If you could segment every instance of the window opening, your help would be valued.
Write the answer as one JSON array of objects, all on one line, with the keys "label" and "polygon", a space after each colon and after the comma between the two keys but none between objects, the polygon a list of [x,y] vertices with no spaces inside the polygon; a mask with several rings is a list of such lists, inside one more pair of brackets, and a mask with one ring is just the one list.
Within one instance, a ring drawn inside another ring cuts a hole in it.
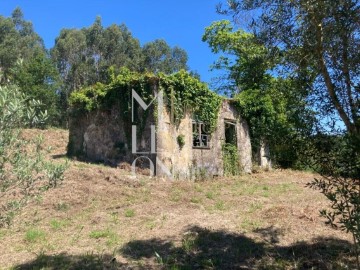
[{"label": "window opening", "polygon": [[202,122],[194,122],[192,123],[193,139],[193,148],[210,148],[210,135],[208,131],[207,130],[207,125]]},{"label": "window opening", "polygon": [[224,121],[225,129],[225,143],[227,144],[231,144],[236,146],[237,144],[236,124],[236,122],[232,120],[226,120]]}]

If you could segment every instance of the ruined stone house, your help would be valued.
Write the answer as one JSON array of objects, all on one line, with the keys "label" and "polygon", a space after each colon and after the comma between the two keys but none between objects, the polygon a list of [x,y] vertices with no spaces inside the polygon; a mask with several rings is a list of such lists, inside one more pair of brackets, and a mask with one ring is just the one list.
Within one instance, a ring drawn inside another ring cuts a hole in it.
[{"label": "ruined stone house", "polygon": [[[250,173],[252,168],[252,153],[248,125],[235,108],[232,100],[224,99],[219,109],[217,123],[215,129],[210,133],[205,123],[196,120],[191,112],[187,112],[178,124],[173,122],[171,110],[166,106],[149,106],[146,110],[146,121],[137,118],[132,122],[119,117],[124,109],[119,103],[105,109],[97,109],[83,114],[73,114],[70,118],[69,146],[68,151],[70,155],[83,157],[88,160],[115,165],[124,162],[131,164],[146,166],[150,168],[154,164],[153,171],[158,176],[171,176],[175,178],[193,178],[196,173],[202,172],[209,176],[224,176],[223,143],[231,143],[236,145],[238,153],[238,164],[243,172]],[[129,129],[133,133],[130,140]],[[137,106],[137,111],[142,109]]]}]

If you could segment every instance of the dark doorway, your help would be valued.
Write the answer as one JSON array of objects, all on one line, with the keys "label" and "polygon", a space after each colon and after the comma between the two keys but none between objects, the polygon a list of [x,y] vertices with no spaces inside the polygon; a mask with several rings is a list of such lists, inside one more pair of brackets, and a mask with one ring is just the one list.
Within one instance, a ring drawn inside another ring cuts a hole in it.
[{"label": "dark doorway", "polygon": [[231,144],[236,146],[237,144],[236,127],[236,122],[233,120],[226,120],[224,121],[225,127],[225,143],[227,144]]}]

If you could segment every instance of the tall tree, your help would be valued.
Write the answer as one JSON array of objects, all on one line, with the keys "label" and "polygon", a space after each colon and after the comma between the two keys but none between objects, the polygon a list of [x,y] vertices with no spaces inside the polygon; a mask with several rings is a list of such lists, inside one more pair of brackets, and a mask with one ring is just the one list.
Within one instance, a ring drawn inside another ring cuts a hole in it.
[{"label": "tall tree", "polygon": [[2,78],[0,81],[4,82],[11,79],[11,68],[15,66],[16,62],[20,59],[28,59],[32,57],[37,50],[45,50],[42,39],[35,33],[31,22],[24,20],[23,14],[20,8],[16,8],[13,12],[11,18],[6,18],[0,15],[0,70],[2,74]]},{"label": "tall tree", "polygon": [[30,98],[40,101],[43,104],[40,106],[42,110],[47,111],[48,115],[48,124],[55,125],[60,125],[61,120],[60,104],[60,97],[59,93],[60,85],[60,79],[59,74],[56,68],[48,54],[44,51],[39,49],[36,50],[31,58],[19,60],[11,70],[11,75],[14,82],[18,85],[22,92],[26,94]]},{"label": "tall tree", "polygon": [[85,33],[79,30],[73,29],[62,29],[59,36],[55,39],[55,47],[51,50],[51,54],[63,79],[63,82],[67,92],[88,83],[89,77],[88,71],[84,70],[85,69],[84,64],[85,66],[86,55],[85,55],[87,47],[86,41],[86,37]]},{"label": "tall tree", "polygon": [[243,18],[245,13],[255,10],[258,15],[248,26],[258,38],[264,42],[270,50],[280,50],[283,56],[282,71],[286,71],[303,79],[304,84],[308,84],[312,96],[319,111],[328,117],[334,112],[339,116],[349,133],[360,136],[360,86],[359,82],[360,70],[360,59],[359,55],[360,43],[360,4],[358,0],[299,0],[289,1],[267,0],[246,0],[242,1],[230,0],[227,7],[218,6],[219,12],[231,15],[238,22]]},{"label": "tall tree", "polygon": [[278,56],[272,54],[256,36],[239,29],[235,29],[230,21],[223,20],[214,23],[206,29],[203,38],[210,46],[213,52],[221,55],[214,67],[226,71],[226,87],[230,92],[230,96],[236,100],[242,116],[246,118],[250,126],[253,150],[256,151],[264,140],[270,145],[273,158],[279,165],[289,167],[297,164],[300,149],[298,143],[305,135],[310,133],[312,126],[312,113],[305,101],[306,96],[299,89],[297,81],[293,79],[274,78],[271,74],[271,70],[275,67],[279,60]]},{"label": "tall tree", "polygon": [[30,98],[38,100],[42,102],[43,109],[47,109],[49,116],[49,123],[57,125],[59,112],[59,96],[57,92],[59,89],[59,77],[56,68],[52,62],[44,45],[43,41],[40,37],[34,30],[31,22],[25,20],[22,12],[20,8],[16,8],[13,12],[11,18],[5,18],[0,16],[0,70],[1,74],[0,83],[4,84],[9,81],[18,85],[20,90]]},{"label": "tall tree", "polygon": [[104,40],[105,58],[108,63],[118,68],[125,66],[132,70],[137,71],[141,70],[141,48],[139,40],[133,37],[131,33],[125,24],[118,25],[114,24],[105,29],[104,34]]},{"label": "tall tree", "polygon": [[[360,45],[360,0],[294,0],[290,1],[268,0],[229,0],[227,8],[218,7],[219,12],[231,15],[239,23],[246,13],[255,10],[254,14],[258,14],[248,26],[257,38],[262,41],[268,50],[278,52],[283,57],[278,74],[297,77],[308,93],[309,100],[313,101],[312,105],[320,114],[319,120],[320,132],[312,136],[308,136],[304,149],[312,168],[322,175],[309,184],[324,194],[330,202],[330,209],[322,210],[321,215],[327,218],[329,224],[352,233],[354,241],[357,261],[357,268],[360,269],[359,251],[360,241],[360,211],[359,188],[360,162],[360,61],[359,53]],[[333,122],[342,121],[346,132],[339,134],[335,125],[326,125],[326,118],[333,118],[337,115]],[[325,132],[331,134],[326,134],[320,129],[326,126]]]},{"label": "tall tree", "polygon": [[275,60],[270,57],[269,51],[255,36],[240,29],[235,29],[229,20],[222,20],[224,21],[213,22],[210,26],[206,28],[203,37],[203,41],[207,42],[214,53],[221,55],[213,68],[227,71],[225,79],[227,83],[224,87],[230,90],[229,96],[233,96],[237,94],[242,90],[259,88],[263,89],[266,88],[271,77],[267,72],[274,67]]},{"label": "tall tree", "polygon": [[133,37],[125,25],[112,25],[106,28],[102,27],[101,18],[97,17],[94,23],[89,28],[75,29],[62,29],[55,41],[55,45],[51,50],[51,55],[56,64],[64,83],[63,91],[64,109],[67,107],[67,99],[70,93],[76,89],[93,84],[97,82],[106,82],[108,78],[108,69],[112,66],[119,67],[126,66],[134,70],[138,70],[140,61],[141,50],[139,41]]},{"label": "tall tree", "polygon": [[187,63],[188,57],[186,51],[178,47],[171,48],[166,42],[166,41],[161,39],[157,39],[157,40],[147,43],[143,46],[142,51],[144,60],[142,69],[156,73],[161,72],[168,74],[176,72],[182,69],[187,69]]},{"label": "tall tree", "polygon": [[79,29],[62,29],[55,41],[55,45],[51,50],[52,59],[55,61],[64,83],[62,91],[62,99],[63,109],[66,110],[69,94],[76,89],[94,84],[98,82],[106,83],[109,79],[109,68],[113,67],[116,71],[122,67],[126,67],[134,71],[144,71],[172,73],[183,68],[186,69],[187,55],[185,51],[178,47],[171,48],[164,40],[158,40],[146,44],[142,48],[138,39],[134,38],[128,28],[123,24],[119,25],[113,24],[107,27],[103,27],[100,16],[95,21],[90,27]]}]

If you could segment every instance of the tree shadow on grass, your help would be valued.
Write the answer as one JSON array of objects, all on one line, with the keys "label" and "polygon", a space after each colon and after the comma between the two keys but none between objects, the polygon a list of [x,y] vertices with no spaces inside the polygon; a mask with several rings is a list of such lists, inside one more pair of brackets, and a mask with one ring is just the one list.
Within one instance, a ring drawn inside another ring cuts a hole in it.
[{"label": "tree shadow on grass", "polygon": [[54,159],[61,159],[69,157],[65,154],[67,153],[63,154],[57,154],[50,156]]},{"label": "tree shadow on grass", "polygon": [[266,228],[256,231],[263,240],[256,241],[243,235],[231,233],[224,231],[213,231],[195,226],[193,226],[184,233],[181,246],[176,246],[169,240],[154,239],[144,240],[137,240],[127,243],[119,252],[124,256],[133,260],[150,260],[156,261],[159,267],[161,266],[166,269],[347,269],[346,265],[354,266],[354,258],[351,253],[351,243],[340,239],[332,238],[317,238],[310,242],[299,242],[290,246],[282,246],[276,245],[277,236],[280,232],[272,227]]},{"label": "tree shadow on grass", "polygon": [[307,242],[299,242],[289,246],[279,246],[279,235],[284,233],[273,227],[259,229],[252,231],[258,236],[253,239],[241,234],[232,233],[222,230],[213,231],[196,226],[186,228],[181,237],[181,243],[175,245],[172,239],[164,239],[154,238],[146,240],[136,240],[128,242],[118,251],[121,256],[126,258],[128,263],[124,264],[117,262],[112,255],[95,255],[91,254],[78,256],[66,254],[52,255],[54,256],[41,255],[33,261],[14,267],[19,270],[50,269],[173,269],[292,269],[355,269],[355,258],[351,251],[351,243],[340,239],[332,238],[317,238]]},{"label": "tree shadow on grass", "polygon": [[128,269],[126,265],[119,263],[115,260],[113,256],[106,254],[98,255],[94,254],[76,255],[70,255],[66,253],[62,253],[55,255],[40,255],[33,261],[22,264],[15,267],[12,269],[21,270],[60,270],[64,269],[71,270],[69,269],[98,270],[102,270],[109,269],[107,270],[118,269]]}]

